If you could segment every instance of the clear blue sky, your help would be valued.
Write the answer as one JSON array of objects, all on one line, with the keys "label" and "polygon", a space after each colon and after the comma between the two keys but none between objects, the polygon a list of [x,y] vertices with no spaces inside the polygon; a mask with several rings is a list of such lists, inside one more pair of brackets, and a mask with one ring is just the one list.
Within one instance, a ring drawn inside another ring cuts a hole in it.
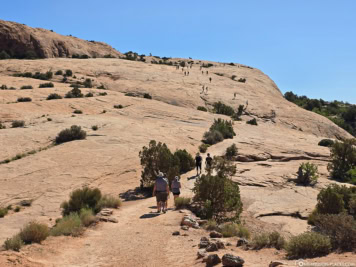
[{"label": "clear blue sky", "polygon": [[341,100],[356,104],[356,0],[220,0],[132,0],[128,1],[110,0],[70,0],[51,1],[47,0],[13,0],[1,2],[0,19],[19,22],[30,26],[51,29],[58,33],[65,35],[71,34],[80,38],[107,42],[121,52],[134,51],[140,53],[176,57],[189,57],[216,61],[241,63],[259,68],[275,81],[283,93],[290,90],[300,95],[328,100]]}]

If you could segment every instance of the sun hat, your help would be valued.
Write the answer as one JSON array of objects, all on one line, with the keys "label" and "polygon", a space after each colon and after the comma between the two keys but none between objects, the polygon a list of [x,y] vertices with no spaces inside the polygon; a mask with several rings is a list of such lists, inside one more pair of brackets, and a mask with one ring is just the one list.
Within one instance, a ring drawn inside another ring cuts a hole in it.
[{"label": "sun hat", "polygon": [[164,178],[164,174],[161,172],[159,172],[158,175],[158,177],[162,178],[163,176]]}]

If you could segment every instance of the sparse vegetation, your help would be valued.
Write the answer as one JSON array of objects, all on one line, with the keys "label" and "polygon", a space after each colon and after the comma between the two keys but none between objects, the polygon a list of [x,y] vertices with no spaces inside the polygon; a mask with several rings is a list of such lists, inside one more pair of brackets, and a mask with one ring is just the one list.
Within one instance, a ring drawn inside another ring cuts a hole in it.
[{"label": "sparse vegetation", "polygon": [[12,58],[10,56],[6,51],[2,50],[0,53],[0,60],[4,60]]},{"label": "sparse vegetation", "polygon": [[107,208],[115,208],[115,209],[119,208],[122,204],[121,200],[119,198],[108,195],[103,195],[99,201],[98,204],[98,208],[96,209],[102,210],[100,209]]},{"label": "sparse vegetation", "polygon": [[93,97],[94,96],[93,93],[89,92],[84,96],[87,97]]},{"label": "sparse vegetation", "polygon": [[17,99],[17,102],[30,102],[33,100],[29,97],[21,97]]},{"label": "sparse vegetation", "polygon": [[68,69],[65,71],[65,75],[71,77],[73,74],[72,70]]},{"label": "sparse vegetation", "polygon": [[286,246],[287,256],[292,259],[307,258],[311,258],[315,257],[324,256],[330,253],[331,249],[331,243],[330,238],[321,234],[313,232],[307,232],[296,236],[292,237]]},{"label": "sparse vegetation", "polygon": [[178,159],[179,163],[178,162],[179,167],[179,173],[182,174],[187,172],[191,170],[195,167],[195,162],[192,156],[184,149],[184,150],[179,149],[174,152],[173,157],[175,161]]},{"label": "sparse vegetation", "polygon": [[37,73],[33,74],[30,72],[21,73],[17,73],[12,76],[16,77],[23,77],[37,79],[44,80],[48,80],[52,79],[53,75],[54,74],[50,71],[45,72],[47,73],[35,72]]},{"label": "sparse vegetation", "polygon": [[50,234],[53,236],[62,236],[60,235],[71,236],[69,235],[76,237],[82,234],[83,230],[81,218],[79,217],[78,213],[72,213],[70,214],[65,216],[58,221],[55,226],[51,229]]},{"label": "sparse vegetation", "polygon": [[262,233],[254,236],[251,243],[252,248],[258,250],[264,248],[269,248],[273,247],[279,250],[284,248],[286,244],[286,242],[283,236],[281,236],[279,232],[273,231],[275,232],[267,233]]},{"label": "sparse vegetation", "polygon": [[83,226],[87,227],[91,225],[96,222],[96,219],[92,210],[90,209],[82,209],[80,212],[79,216],[82,224]]},{"label": "sparse vegetation", "polygon": [[85,95],[83,95],[80,89],[75,87],[76,88],[74,88],[68,92],[67,93],[65,96],[65,98],[81,98]]},{"label": "sparse vegetation", "polygon": [[93,87],[92,80],[89,78],[87,78],[83,83],[84,88],[92,88]]},{"label": "sparse vegetation", "polygon": [[71,128],[63,130],[59,133],[55,140],[55,144],[59,144],[75,140],[82,140],[86,138],[86,133],[85,131],[81,129],[81,127],[76,125],[72,125]]},{"label": "sparse vegetation", "polygon": [[220,231],[218,224],[215,220],[211,219],[210,218],[204,226],[204,230],[205,229],[209,231]]},{"label": "sparse vegetation", "polygon": [[8,212],[8,209],[6,208],[1,208],[0,206],[0,218],[2,218],[6,216]]},{"label": "sparse vegetation", "polygon": [[206,108],[202,106],[198,106],[197,109],[198,110],[206,112],[208,111],[207,108]]},{"label": "sparse vegetation", "polygon": [[63,75],[63,71],[61,70],[59,70],[55,72],[55,75]]},{"label": "sparse vegetation", "polygon": [[308,163],[302,163],[299,167],[297,174],[298,174],[296,182],[300,184],[307,185],[313,185],[317,182],[318,176],[318,168],[315,164],[307,162]]},{"label": "sparse vegetation", "polygon": [[19,252],[24,243],[19,235],[18,234],[10,238],[6,239],[5,243],[4,241],[4,246],[5,250],[11,250]]},{"label": "sparse vegetation", "polygon": [[204,134],[204,138],[203,142],[210,145],[215,144],[223,140],[224,139],[232,138],[236,135],[233,129],[231,121],[223,120],[219,118],[218,120],[214,120],[214,124],[210,127],[209,131]]},{"label": "sparse vegetation", "polygon": [[191,198],[182,197],[178,197],[174,200],[176,209],[183,209],[188,207],[191,202]]},{"label": "sparse vegetation", "polygon": [[201,144],[199,147],[199,151],[202,153],[206,153],[206,152],[210,145],[208,144]]},{"label": "sparse vegetation", "polygon": [[83,113],[82,110],[79,110],[77,109],[72,112],[75,114],[82,114]]},{"label": "sparse vegetation", "polygon": [[54,93],[50,93],[52,94],[48,95],[47,100],[62,99],[62,96],[58,95],[60,94]]},{"label": "sparse vegetation", "polygon": [[225,157],[229,160],[232,160],[236,155],[237,157],[237,154],[238,150],[236,145],[234,144],[231,145],[231,146],[226,149]]},{"label": "sparse vegetation", "polygon": [[4,125],[0,122],[0,129],[6,129],[6,126]]},{"label": "sparse vegetation", "polygon": [[13,121],[11,125],[12,125],[12,128],[18,128],[23,127],[25,126],[25,122],[21,120],[17,120]]},{"label": "sparse vegetation", "polygon": [[101,89],[105,90],[106,89],[104,85],[102,83],[101,85],[97,87],[97,89]]},{"label": "sparse vegetation", "polygon": [[53,88],[54,86],[54,84],[50,82],[48,83],[44,83],[39,85],[39,88]]},{"label": "sparse vegetation", "polygon": [[44,240],[49,236],[49,228],[46,224],[35,222],[31,222],[25,226],[20,232],[19,235],[22,240],[25,244],[37,243],[41,243]]},{"label": "sparse vegetation", "polygon": [[248,239],[250,236],[250,234],[247,228],[240,224],[228,222],[229,223],[225,223],[220,227],[222,235],[225,237],[231,237],[236,236]]},{"label": "sparse vegetation", "polygon": [[143,97],[147,99],[152,99],[152,97],[149,93],[145,93]]},{"label": "sparse vegetation", "polygon": [[34,88],[30,85],[24,85],[26,86],[22,86],[19,88],[23,90],[28,89],[32,89]]},{"label": "sparse vegetation", "polygon": [[97,131],[98,130],[98,126],[97,125],[93,125],[92,128],[92,130]]},{"label": "sparse vegetation", "polygon": [[108,94],[105,92],[101,92],[100,91],[99,96],[106,96]]},{"label": "sparse vegetation", "polygon": [[257,122],[256,118],[254,118],[246,122],[248,124],[257,126],[258,125]]},{"label": "sparse vegetation", "polygon": [[334,141],[330,139],[323,139],[317,144],[320,146],[328,147],[332,147],[334,145]]},{"label": "sparse vegetation", "polygon": [[114,108],[118,109],[122,109],[123,107],[124,106],[120,104],[118,105],[114,105]]},{"label": "sparse vegetation", "polygon": [[219,101],[220,102],[215,102],[213,105],[214,109],[214,112],[217,114],[221,114],[229,116],[233,116],[235,112],[233,108],[227,105],[226,105]]},{"label": "sparse vegetation", "polygon": [[246,78],[240,78],[239,77],[238,82],[245,83],[246,82]]}]

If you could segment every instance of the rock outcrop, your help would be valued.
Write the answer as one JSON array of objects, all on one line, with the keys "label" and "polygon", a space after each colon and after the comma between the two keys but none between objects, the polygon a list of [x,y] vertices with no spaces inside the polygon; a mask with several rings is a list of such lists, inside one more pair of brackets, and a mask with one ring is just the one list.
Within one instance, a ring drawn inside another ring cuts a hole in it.
[{"label": "rock outcrop", "polygon": [[69,57],[75,55],[93,57],[102,57],[106,56],[115,57],[120,57],[122,54],[107,44],[100,42],[83,40],[72,36],[64,36],[48,30],[39,28],[32,28],[22,24],[0,20],[0,51],[4,51],[12,57],[17,58],[35,57],[44,58]]}]

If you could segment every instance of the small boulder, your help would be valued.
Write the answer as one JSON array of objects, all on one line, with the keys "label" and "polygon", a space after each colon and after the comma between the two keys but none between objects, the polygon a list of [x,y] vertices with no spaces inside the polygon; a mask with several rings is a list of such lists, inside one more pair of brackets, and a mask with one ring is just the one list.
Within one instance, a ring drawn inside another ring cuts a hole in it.
[{"label": "small boulder", "polygon": [[179,231],[175,231],[171,234],[174,236],[180,235],[180,232]]},{"label": "small boulder", "polygon": [[209,252],[219,251],[217,250],[219,249],[216,243],[211,243],[206,247],[206,251]]},{"label": "small boulder", "polygon": [[200,241],[199,246],[199,248],[207,248],[209,246],[210,242],[208,241]]},{"label": "small boulder", "polygon": [[197,257],[198,259],[203,258],[207,256],[206,250],[204,249],[202,249],[197,252]]},{"label": "small boulder", "polygon": [[204,220],[200,219],[201,220],[197,220],[197,221],[200,226],[206,224],[208,220]]},{"label": "small boulder", "polygon": [[213,266],[218,264],[221,263],[221,259],[220,258],[217,254],[211,254],[213,255],[209,255],[206,260],[207,267],[208,266]]},{"label": "small boulder", "polygon": [[242,246],[248,246],[249,243],[248,240],[247,240],[244,238],[240,238],[237,242],[237,246],[236,244],[237,247]]},{"label": "small boulder", "polygon": [[215,242],[215,243],[219,250],[220,249],[225,249],[225,246],[223,242],[219,240]]},{"label": "small boulder", "polygon": [[210,231],[210,237],[213,238],[221,238],[224,236],[222,234],[216,231],[212,231],[211,233]]},{"label": "small boulder", "polygon": [[222,258],[222,260],[223,266],[232,267],[242,267],[244,263],[244,261],[241,257],[235,256],[231,254],[225,254]]},{"label": "small boulder", "polygon": [[284,265],[284,263],[276,261],[271,261],[269,265],[269,267],[275,267],[279,266]]},{"label": "small boulder", "polygon": [[195,221],[191,216],[186,216],[188,215],[184,216],[182,220],[181,225],[186,225],[190,227],[194,227],[192,226],[197,225],[196,219]]},{"label": "small boulder", "polygon": [[182,227],[181,225],[181,229],[186,231],[190,229],[189,228],[187,225],[183,225]]},{"label": "small boulder", "polygon": [[207,241],[208,243],[209,239],[206,237],[201,237],[200,241]]}]

